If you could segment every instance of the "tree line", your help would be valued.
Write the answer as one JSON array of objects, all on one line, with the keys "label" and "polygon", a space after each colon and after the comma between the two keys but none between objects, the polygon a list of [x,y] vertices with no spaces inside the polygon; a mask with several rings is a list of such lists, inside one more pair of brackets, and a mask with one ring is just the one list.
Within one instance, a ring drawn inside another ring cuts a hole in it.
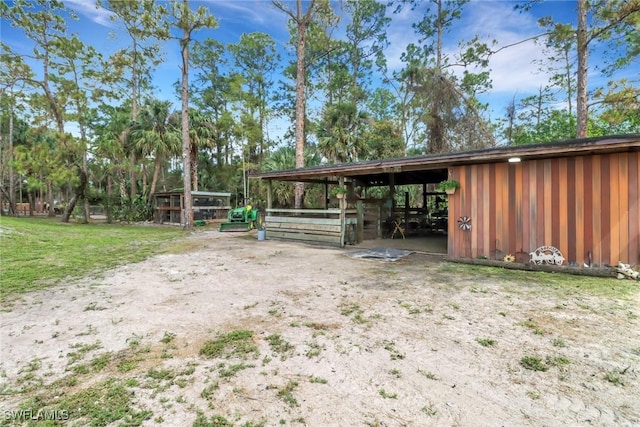
[{"label": "tree line", "polygon": [[[469,0],[407,0],[384,3],[374,0],[313,0],[273,1],[268,5],[288,19],[289,47],[284,53],[268,33],[244,33],[236,43],[221,43],[215,39],[216,18],[204,7],[195,9],[185,0],[98,1],[96,7],[108,10],[111,21],[121,29],[118,41],[122,47],[106,57],[67,28],[77,13],[58,0],[18,0],[0,5],[3,20],[20,30],[33,45],[31,53],[19,52],[2,41],[0,80],[1,203],[14,213],[17,200],[46,200],[51,216],[59,203],[67,222],[74,211],[87,221],[91,204],[103,205],[110,219],[136,221],[151,218],[155,192],[184,188],[189,208],[191,190],[229,191],[241,198],[264,196],[265,188],[245,178],[250,171],[291,169],[312,165],[477,149],[503,144],[523,144],[619,133],[634,133],[640,130],[638,80],[616,78],[619,72],[636,68],[639,50],[640,0],[576,0],[576,25],[557,22],[551,17],[539,19],[540,34],[533,37],[546,56],[537,66],[552,78],[534,95],[512,100],[498,116],[480,99],[492,86],[490,58],[498,52],[519,47],[475,36],[468,40],[454,39]],[[172,48],[180,52],[181,66],[176,72],[175,94],[182,108],[175,112],[172,101],[158,99],[152,80],[153,70],[163,61],[162,52]],[[394,17],[411,11],[416,42],[407,44],[401,56],[402,67],[389,69],[385,52],[390,43],[386,35]],[[323,199],[323,193],[313,186],[278,184],[275,188],[275,204],[300,207]],[[608,78],[607,84],[588,92],[588,75],[596,68]],[[589,66],[589,54],[595,50],[606,51],[604,62]],[[538,7],[537,0],[516,3],[519,13]],[[282,135],[269,135],[274,123],[289,123]],[[193,209],[187,209],[186,229],[193,225]],[[457,42],[457,51],[443,48]],[[214,37],[195,37],[206,32]]]}]

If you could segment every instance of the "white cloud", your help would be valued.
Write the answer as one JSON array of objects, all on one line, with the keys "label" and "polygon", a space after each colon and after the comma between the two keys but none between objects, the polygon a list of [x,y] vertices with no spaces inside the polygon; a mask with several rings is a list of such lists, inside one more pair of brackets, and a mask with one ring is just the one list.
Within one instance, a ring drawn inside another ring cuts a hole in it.
[{"label": "white cloud", "polygon": [[93,22],[105,27],[113,27],[113,23],[109,20],[113,13],[105,9],[97,7],[95,0],[64,0],[64,3],[70,8],[76,11],[77,13],[85,16]]}]

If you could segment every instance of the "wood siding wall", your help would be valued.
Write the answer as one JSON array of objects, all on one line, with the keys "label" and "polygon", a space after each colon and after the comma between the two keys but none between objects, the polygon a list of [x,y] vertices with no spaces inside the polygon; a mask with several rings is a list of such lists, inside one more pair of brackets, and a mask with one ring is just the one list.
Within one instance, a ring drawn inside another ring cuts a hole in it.
[{"label": "wood siding wall", "polygon": [[[520,163],[499,163],[456,167],[451,170],[452,177],[460,182],[460,189],[449,198],[449,233],[448,256],[453,257],[486,257],[494,259],[510,253],[528,259],[528,253],[541,246],[554,246],[561,251],[567,262],[575,262],[579,265],[587,261],[590,252],[593,265],[616,264],[620,261],[634,265],[640,265],[640,153],[635,152],[540,160],[524,161]],[[459,230],[457,220],[463,216],[471,217],[471,231]]]}]

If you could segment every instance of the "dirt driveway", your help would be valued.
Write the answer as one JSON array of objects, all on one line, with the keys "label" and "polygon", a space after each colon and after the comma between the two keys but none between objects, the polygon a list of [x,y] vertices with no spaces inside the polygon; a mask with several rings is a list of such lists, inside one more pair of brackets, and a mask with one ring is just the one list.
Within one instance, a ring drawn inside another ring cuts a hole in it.
[{"label": "dirt driveway", "polygon": [[625,299],[598,295],[579,287],[584,278],[572,278],[576,285],[557,285],[556,276],[463,267],[419,254],[392,263],[346,257],[348,251],[251,238],[205,230],[185,239],[186,253],[166,254],[67,284],[23,295],[0,313],[1,331],[0,401],[5,425],[26,414],[63,419],[70,425],[132,424],[178,426],[195,425],[423,426],[427,425],[492,426],[625,426],[640,425],[640,289]]}]

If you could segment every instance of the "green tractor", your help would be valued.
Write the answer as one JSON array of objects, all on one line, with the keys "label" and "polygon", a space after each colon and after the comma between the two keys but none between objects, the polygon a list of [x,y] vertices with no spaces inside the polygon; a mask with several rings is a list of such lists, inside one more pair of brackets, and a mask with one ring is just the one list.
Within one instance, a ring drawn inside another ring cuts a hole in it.
[{"label": "green tractor", "polygon": [[252,205],[247,205],[242,207],[231,209],[228,213],[227,222],[221,224],[219,231],[223,232],[230,231],[249,231],[255,228],[260,228],[261,219],[260,212],[252,207]]}]

